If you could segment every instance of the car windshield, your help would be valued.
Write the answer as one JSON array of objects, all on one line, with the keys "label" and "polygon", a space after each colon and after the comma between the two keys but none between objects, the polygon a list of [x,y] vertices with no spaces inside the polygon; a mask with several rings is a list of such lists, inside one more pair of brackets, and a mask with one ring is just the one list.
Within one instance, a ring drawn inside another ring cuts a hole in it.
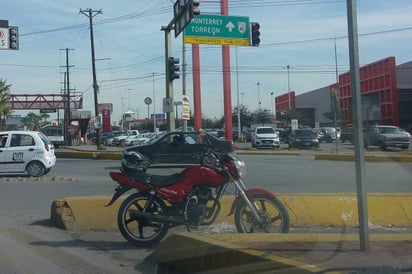
[{"label": "car windshield", "polygon": [[380,133],[387,134],[399,134],[401,133],[398,128],[394,127],[380,127],[379,130]]},{"label": "car windshield", "polygon": [[257,134],[269,134],[273,133],[272,134],[274,133],[274,129],[270,128],[258,128],[256,131]]},{"label": "car windshield", "polygon": [[317,134],[313,130],[307,129],[302,129],[300,130],[295,130],[295,135],[298,137],[312,137],[316,138]]}]

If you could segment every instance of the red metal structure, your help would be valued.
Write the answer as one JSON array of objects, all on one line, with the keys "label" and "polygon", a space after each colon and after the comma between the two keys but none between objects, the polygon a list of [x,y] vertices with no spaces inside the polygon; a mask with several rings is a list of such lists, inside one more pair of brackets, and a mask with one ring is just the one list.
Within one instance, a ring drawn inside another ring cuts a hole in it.
[{"label": "red metal structure", "polygon": [[[370,121],[374,123],[385,124],[399,126],[399,105],[397,85],[396,68],[395,57],[388,57],[360,68],[361,89],[362,101],[363,117],[366,122]],[[350,73],[348,72],[339,76],[339,100],[341,111],[341,115],[342,125],[346,125],[352,123],[352,96],[350,84]]]},{"label": "red metal structure", "polygon": [[290,101],[290,106],[291,110],[295,110],[296,108],[295,92],[291,90],[290,94],[288,93],[283,94],[276,97],[275,98],[275,104],[276,112],[278,113],[289,110],[289,99]]},{"label": "red metal structure", "polygon": [[[63,94],[10,94],[10,101],[6,106],[14,110],[33,109],[65,109],[67,106],[67,96]],[[83,106],[83,93],[71,93],[70,98],[70,109],[81,109]]]}]

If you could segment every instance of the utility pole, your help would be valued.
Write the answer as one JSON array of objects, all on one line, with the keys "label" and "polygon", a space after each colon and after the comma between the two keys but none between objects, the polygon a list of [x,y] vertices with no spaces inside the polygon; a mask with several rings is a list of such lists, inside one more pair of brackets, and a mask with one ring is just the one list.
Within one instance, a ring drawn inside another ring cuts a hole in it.
[{"label": "utility pole", "polygon": [[62,49],[60,50],[65,50],[66,54],[66,64],[65,66],[66,70],[64,80],[64,96],[65,100],[64,115],[64,132],[65,140],[69,143],[65,144],[71,146],[71,137],[68,128],[70,124],[71,118],[70,97],[70,77],[69,68],[71,67],[69,64],[69,50],[75,50],[73,49],[65,48],[67,49]]},{"label": "utility pole", "polygon": [[[182,48],[183,46],[182,55],[182,101],[184,96],[186,95],[186,66],[187,68],[186,60],[186,49],[184,39],[184,34],[183,32],[182,39]],[[183,124],[182,127],[184,132],[188,131],[187,130],[187,121],[185,118],[184,120],[182,119]],[[176,118],[178,118],[177,114],[178,114],[177,110],[177,106],[176,109]]]},{"label": "utility pole", "polygon": [[80,9],[80,12],[89,18],[90,31],[91,49],[92,66],[93,80],[94,99],[95,111],[95,117],[99,122],[96,127],[96,141],[97,149],[101,148],[100,147],[100,140],[101,142],[100,133],[101,123],[99,118],[98,105],[98,98],[97,96],[99,87],[98,86],[96,76],[95,57],[94,48],[93,27],[93,20],[92,22],[93,17],[97,15],[98,14],[102,14],[102,10],[94,10],[90,9],[84,10]]}]

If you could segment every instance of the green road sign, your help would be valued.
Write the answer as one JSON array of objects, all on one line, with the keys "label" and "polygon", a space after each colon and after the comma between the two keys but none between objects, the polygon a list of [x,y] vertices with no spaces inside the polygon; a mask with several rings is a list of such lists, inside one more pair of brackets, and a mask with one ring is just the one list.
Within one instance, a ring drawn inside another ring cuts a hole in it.
[{"label": "green road sign", "polygon": [[194,17],[184,30],[184,42],[194,44],[210,44],[225,45],[248,46],[250,45],[250,26],[248,17],[233,16],[200,14],[200,15]]}]

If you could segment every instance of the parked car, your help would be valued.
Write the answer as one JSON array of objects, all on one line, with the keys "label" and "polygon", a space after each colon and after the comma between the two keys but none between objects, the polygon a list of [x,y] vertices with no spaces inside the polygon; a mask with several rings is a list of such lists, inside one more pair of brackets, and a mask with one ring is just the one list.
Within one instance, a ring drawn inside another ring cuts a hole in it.
[{"label": "parked car", "polygon": [[143,134],[139,134],[135,139],[133,139],[129,144],[126,139],[125,144],[127,146],[131,146],[143,144],[149,142],[152,137],[155,136],[155,133],[141,133]]},{"label": "parked car", "polygon": [[126,134],[117,136],[113,139],[112,144],[112,146],[123,146],[126,139],[132,137],[130,136],[135,136],[139,135],[139,131],[137,130],[127,130]]},{"label": "parked car", "polygon": [[319,142],[317,132],[310,128],[301,128],[299,129],[295,129],[290,132],[289,138],[289,142],[288,144],[289,148],[319,148]]},{"label": "parked car", "polygon": [[163,163],[192,164],[200,164],[200,160],[197,156],[209,146],[208,139],[217,150],[223,153],[234,151],[234,146],[232,141],[220,140],[209,134],[202,134],[199,132],[190,132],[174,131],[172,132],[163,132],[158,134],[147,143],[140,145],[129,147],[124,150],[124,153],[131,151],[136,151],[141,153],[145,158],[145,165],[149,166],[150,164]]},{"label": "parked car", "polygon": [[345,142],[348,141],[352,143],[353,143],[353,127],[351,126],[346,126],[347,127],[343,127],[341,130],[340,138],[341,142]]},{"label": "parked car", "polygon": [[327,142],[329,143],[334,142],[338,140],[338,136],[336,128],[332,127],[322,127],[319,129],[321,134],[319,136],[319,142]]},{"label": "parked car", "polygon": [[[123,131],[114,131],[106,134],[103,134],[101,138],[101,143],[105,145],[108,145],[108,141],[109,142],[111,143],[112,139],[117,136],[124,134],[126,133]],[[111,139],[111,141],[109,141],[107,140]]]},{"label": "parked car", "polygon": [[408,149],[410,144],[410,137],[403,133],[401,131],[398,127],[394,126],[384,125],[375,125],[377,126],[372,126],[364,129],[364,142],[365,148],[372,146],[379,146],[382,150],[386,150],[389,147],[393,147],[405,149]]},{"label": "parked car", "polygon": [[280,142],[278,133],[271,127],[256,127],[253,133],[252,138],[252,147],[264,147],[279,148],[280,146]]},{"label": "parked car", "polygon": [[407,136],[411,139],[411,133],[410,133],[404,129],[403,128],[399,128],[398,126],[398,128],[402,134],[403,134]]},{"label": "parked car", "polygon": [[29,176],[38,177],[48,173],[55,164],[56,160],[54,152],[54,147],[52,143],[43,133],[35,131],[5,131],[0,133],[0,138],[1,142],[0,147],[0,173],[5,173],[9,174],[18,173],[27,173]]},{"label": "parked car", "polygon": [[246,140],[246,142],[251,142],[253,133],[253,130],[248,128],[249,129],[247,129],[243,131],[243,135]]}]

